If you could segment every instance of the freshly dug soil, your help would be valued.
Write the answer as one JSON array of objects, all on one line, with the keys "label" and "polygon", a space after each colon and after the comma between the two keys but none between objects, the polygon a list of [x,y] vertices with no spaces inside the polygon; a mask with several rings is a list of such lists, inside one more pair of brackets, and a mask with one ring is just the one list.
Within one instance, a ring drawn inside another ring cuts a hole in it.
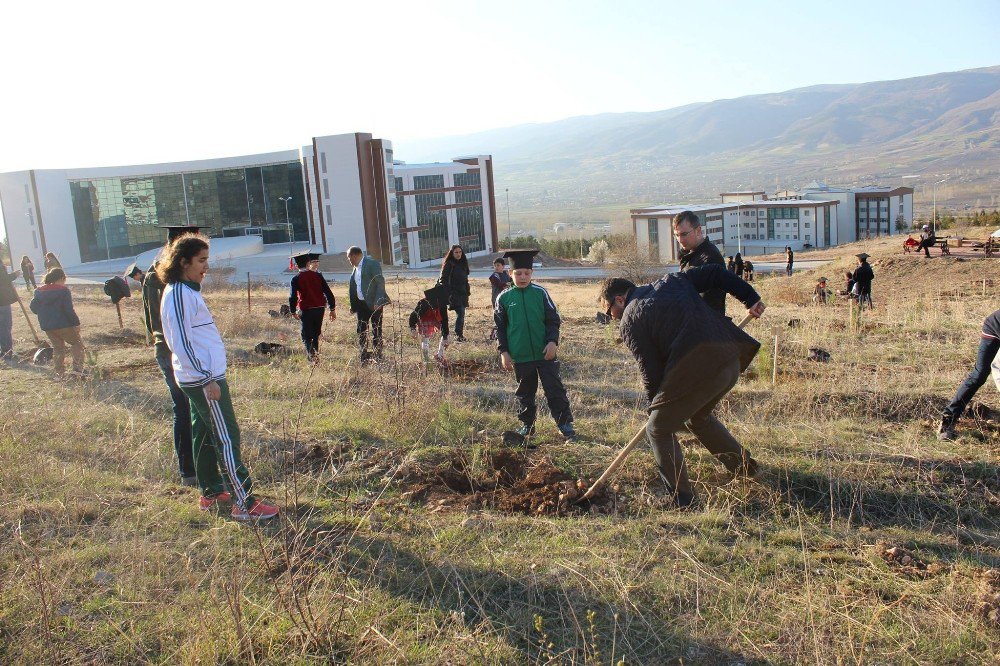
[{"label": "freshly dug soil", "polygon": [[413,501],[435,506],[435,510],[447,508],[470,509],[491,509],[507,513],[519,513],[529,515],[564,515],[607,508],[613,497],[603,490],[585,503],[573,503],[588,487],[584,480],[574,478],[544,458],[532,464],[524,453],[509,448],[500,448],[486,452],[483,472],[472,474],[464,460],[455,458],[448,465],[429,471],[410,475],[403,480],[403,497]]}]

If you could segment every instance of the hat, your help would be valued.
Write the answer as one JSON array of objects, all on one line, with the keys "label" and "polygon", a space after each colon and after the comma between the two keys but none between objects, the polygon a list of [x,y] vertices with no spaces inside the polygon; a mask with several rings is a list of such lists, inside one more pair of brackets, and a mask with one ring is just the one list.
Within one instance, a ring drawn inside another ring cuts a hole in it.
[{"label": "hat", "polygon": [[168,232],[168,242],[172,242],[184,234],[193,233],[198,233],[201,228],[200,226],[190,225],[160,225],[159,228],[166,229]]},{"label": "hat", "polygon": [[433,287],[424,291],[424,295],[429,304],[433,307],[439,307],[445,304],[447,291],[445,287],[441,284],[437,284]]},{"label": "hat", "polygon": [[924,229],[928,229],[929,227],[930,226],[925,224],[920,228]]},{"label": "hat", "polygon": [[819,277],[817,281],[818,282],[826,282],[828,281],[826,277]]},{"label": "hat", "polygon": [[855,256],[863,261],[868,259],[871,256],[863,252],[856,255]]},{"label": "hat", "polygon": [[521,249],[519,250],[505,250],[502,257],[511,259],[512,265],[514,269],[533,269],[533,258],[537,255],[540,250],[536,249]]},{"label": "hat", "polygon": [[296,254],[291,257],[299,268],[305,268],[311,262],[319,259],[320,254],[307,251]]},{"label": "hat", "polygon": [[128,266],[123,274],[124,277],[129,278],[134,276],[138,273],[144,272],[139,268],[135,262],[134,262]]}]

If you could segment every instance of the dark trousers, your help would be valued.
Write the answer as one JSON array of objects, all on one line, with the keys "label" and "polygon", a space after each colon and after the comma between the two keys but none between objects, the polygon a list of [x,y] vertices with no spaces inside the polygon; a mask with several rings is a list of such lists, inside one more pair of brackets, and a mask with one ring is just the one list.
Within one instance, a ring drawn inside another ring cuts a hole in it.
[{"label": "dark trousers", "polygon": [[969,403],[976,393],[990,377],[992,361],[1000,349],[1000,340],[991,338],[982,338],[979,347],[974,368],[960,386],[954,398],[944,411],[943,418],[949,425],[953,424],[961,417]]},{"label": "dark trousers", "polygon": [[936,240],[933,241],[929,239],[922,239],[917,248],[918,254],[921,249],[924,251],[926,257],[930,257],[929,248],[935,244]]},{"label": "dark trousers", "polygon": [[383,351],[383,343],[382,326],[383,310],[381,309],[373,312],[363,301],[358,306],[356,311],[358,323],[357,322],[358,345],[363,356],[366,353],[368,345],[368,331],[370,326],[372,333],[372,338],[374,353],[377,358],[381,358]]},{"label": "dark trousers", "polygon": [[13,324],[12,305],[0,305],[0,357],[4,357],[12,354],[13,346],[12,328]]},{"label": "dark trousers", "polygon": [[325,307],[317,307],[304,310],[300,313],[301,335],[308,356],[312,358],[319,348],[319,339],[321,335],[324,315],[326,311]]},{"label": "dark trousers", "polygon": [[37,289],[37,286],[33,270],[23,270],[22,274],[25,284],[29,291],[33,289]]},{"label": "dark trousers", "polygon": [[529,427],[534,424],[537,412],[536,396],[539,378],[551,413],[558,426],[562,426],[573,421],[567,394],[559,376],[559,360],[547,361],[539,361],[519,363],[514,364],[515,377],[518,382],[515,394],[519,403],[518,419]]},{"label": "dark trousers", "polygon": [[192,421],[189,398],[180,388],[176,382],[170,355],[157,354],[156,360],[168,388],[173,404],[173,436],[175,453],[177,458],[179,472],[182,478],[195,477],[196,475],[192,451]]},{"label": "dark trousers", "polygon": [[464,306],[458,306],[452,308],[455,313],[455,320],[454,331],[456,336],[459,337],[463,336],[464,332],[464,326],[466,307]]},{"label": "dark trousers", "polygon": [[745,467],[751,458],[750,452],[741,446],[712,412],[717,403],[735,386],[740,373],[739,362],[734,359],[716,372],[703,372],[694,378],[691,373],[673,372],[669,373],[652,402],[646,429],[647,437],[657,463],[660,476],[670,492],[694,495],[676,433],[686,424],[698,440],[732,472],[736,473]]}]

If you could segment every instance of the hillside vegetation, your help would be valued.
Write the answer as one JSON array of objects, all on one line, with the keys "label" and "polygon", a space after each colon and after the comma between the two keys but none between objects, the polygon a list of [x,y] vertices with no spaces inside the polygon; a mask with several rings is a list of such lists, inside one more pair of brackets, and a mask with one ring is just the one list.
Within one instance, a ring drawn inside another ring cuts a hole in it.
[{"label": "hillside vegetation", "polygon": [[[595,283],[546,282],[563,315],[562,370],[583,441],[564,443],[542,407],[537,451],[504,450],[499,433],[515,424],[512,377],[500,370],[489,336],[489,285],[475,283],[465,343],[451,347],[449,372],[423,367],[417,343],[405,334],[405,320],[425,282],[392,281],[385,329],[393,340],[388,362],[377,368],[358,367],[345,284],[333,286],[341,305],[336,325],[327,324],[320,365],[310,368],[300,350],[296,322],[267,316],[285,299],[284,291],[255,288],[249,314],[244,290],[211,279],[205,290],[230,351],[230,378],[247,461],[263,496],[283,506],[282,519],[255,529],[197,509],[197,491],[175,484],[169,399],[141,330],[138,302],[124,302],[126,331],[119,331],[115,311],[97,287],[73,289],[90,355],[90,379],[56,384],[42,367],[0,368],[0,662],[7,664],[308,664],[332,663],[512,664],[994,664],[1000,649],[1000,433],[995,387],[984,386],[974,418],[962,420],[957,442],[938,442],[935,419],[972,364],[982,318],[997,307],[1000,279],[997,261],[896,256],[895,242],[865,246],[875,256],[874,311],[852,321],[844,301],[823,308],[807,305],[817,273],[833,277],[852,264],[852,247],[817,272],[757,280],[769,311],[747,329],[764,343],[756,362],[720,407],[720,417],[767,467],[760,482],[735,481],[688,435],[684,449],[702,502],[693,513],[671,510],[645,447],[633,454],[601,500],[579,509],[550,493],[598,475],[644,421],[644,401],[634,361],[616,342],[615,328],[595,324]],[[251,350],[259,340],[287,342],[289,354],[261,357]],[[14,333],[21,352],[33,345],[19,315]],[[811,346],[830,352],[827,364],[806,360]]]}]

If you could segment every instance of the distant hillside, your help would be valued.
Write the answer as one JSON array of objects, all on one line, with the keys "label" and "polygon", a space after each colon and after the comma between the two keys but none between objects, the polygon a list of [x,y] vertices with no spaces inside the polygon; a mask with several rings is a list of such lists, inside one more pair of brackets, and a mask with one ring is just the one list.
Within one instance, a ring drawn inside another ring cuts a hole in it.
[{"label": "distant hillside", "polygon": [[760,187],[797,186],[815,178],[843,183],[895,179],[909,173],[952,173],[947,190],[938,193],[942,202],[951,197],[957,202],[992,196],[1000,163],[1000,66],[889,81],[840,85],[819,85],[778,93],[749,96],[647,113],[602,114],[425,141],[397,142],[397,154],[416,161],[483,152],[495,155],[498,188],[509,187],[517,209],[538,211],[713,198],[721,188],[754,185]]}]

